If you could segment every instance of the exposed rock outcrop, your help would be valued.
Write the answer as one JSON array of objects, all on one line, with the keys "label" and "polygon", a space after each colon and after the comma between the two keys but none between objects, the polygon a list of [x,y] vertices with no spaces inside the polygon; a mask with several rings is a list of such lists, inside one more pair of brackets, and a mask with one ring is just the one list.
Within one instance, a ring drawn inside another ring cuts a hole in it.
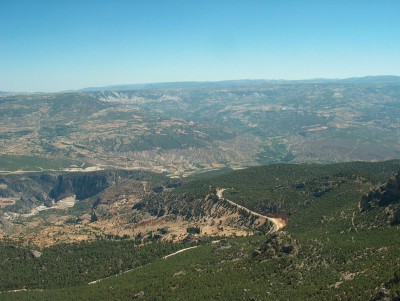
[{"label": "exposed rock outcrop", "polygon": [[372,210],[376,208],[383,208],[385,213],[388,218],[388,224],[395,225],[400,224],[400,173],[397,173],[394,177],[390,179],[387,183],[371,191],[367,194],[362,196],[360,200],[359,207],[362,213],[363,212]]},{"label": "exposed rock outcrop", "polygon": [[291,236],[291,235],[284,231],[279,231],[273,233],[269,235],[267,239],[261,248],[257,249],[252,255],[255,256],[262,254],[266,255],[269,257],[289,255],[293,256],[297,255],[300,249],[300,245],[298,241]]},{"label": "exposed rock outcrop", "polygon": [[102,171],[83,173],[76,172],[70,173],[29,173],[22,175],[0,175],[0,182],[1,186],[0,193],[0,197],[19,199],[12,205],[5,206],[4,210],[22,214],[28,213],[34,208],[43,204],[48,207],[50,207],[60,200],[75,195],[78,200],[83,200],[93,196],[103,191],[112,186],[114,186],[112,193],[113,196],[117,196],[120,190],[119,183],[120,179],[141,181],[146,177],[145,173],[141,171],[120,171]]},{"label": "exposed rock outcrop", "polygon": [[372,209],[376,207],[384,207],[390,204],[396,203],[400,203],[400,173],[392,178],[385,184],[374,190],[370,191],[367,195],[363,195],[360,201],[359,208],[360,206],[361,211],[366,211]]},{"label": "exposed rock outcrop", "polygon": [[400,273],[396,272],[390,280],[385,283],[383,283],[378,289],[377,287],[377,292],[375,296],[374,297],[369,300],[371,301],[399,301],[400,299],[400,292],[394,288],[397,287],[400,282]]}]

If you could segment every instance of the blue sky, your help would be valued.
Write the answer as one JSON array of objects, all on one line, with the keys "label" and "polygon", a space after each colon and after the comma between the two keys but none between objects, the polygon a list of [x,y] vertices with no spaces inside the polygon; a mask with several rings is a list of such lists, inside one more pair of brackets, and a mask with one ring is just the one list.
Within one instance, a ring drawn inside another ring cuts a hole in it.
[{"label": "blue sky", "polygon": [[227,1],[213,0],[189,1],[122,0],[94,1],[87,0],[43,1],[0,0],[0,91],[55,91],[105,85],[154,82],[244,79],[301,79],[322,77],[331,78],[386,74],[400,75],[400,0],[357,1],[301,0]]}]

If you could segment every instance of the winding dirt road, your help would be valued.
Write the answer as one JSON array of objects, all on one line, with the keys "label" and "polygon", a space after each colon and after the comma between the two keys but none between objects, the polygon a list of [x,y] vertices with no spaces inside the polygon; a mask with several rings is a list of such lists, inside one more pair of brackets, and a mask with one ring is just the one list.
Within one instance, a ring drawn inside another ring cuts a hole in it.
[{"label": "winding dirt road", "polygon": [[272,229],[267,233],[273,233],[278,231],[286,226],[286,222],[283,219],[279,218],[274,218],[263,215],[253,211],[245,207],[234,202],[223,197],[223,192],[227,189],[217,188],[216,190],[216,194],[219,199],[224,200],[240,209],[244,210],[253,215],[256,216],[269,220],[273,225]]}]

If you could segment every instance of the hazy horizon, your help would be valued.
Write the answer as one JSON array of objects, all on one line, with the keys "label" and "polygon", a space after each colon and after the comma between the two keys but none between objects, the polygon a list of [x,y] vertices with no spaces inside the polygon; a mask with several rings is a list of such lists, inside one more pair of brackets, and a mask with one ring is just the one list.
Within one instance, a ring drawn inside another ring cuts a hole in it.
[{"label": "hazy horizon", "polygon": [[315,77],[309,78],[291,79],[277,78],[261,79],[263,78],[247,79],[243,78],[239,79],[208,80],[188,81],[183,80],[181,81],[166,81],[160,82],[122,83],[99,85],[88,86],[82,87],[76,87],[69,89],[64,90],[44,91],[46,90],[38,91],[14,91],[0,90],[0,92],[13,93],[60,93],[67,92],[80,91],[88,89],[129,86],[139,86],[168,84],[203,83],[238,82],[243,81],[247,81],[251,82],[254,81],[277,82],[296,82],[319,81],[317,80],[326,81],[338,81],[350,79],[359,79],[373,77],[398,77],[400,80],[400,75],[387,74],[385,75],[376,75],[354,76],[339,78],[327,78]]}]

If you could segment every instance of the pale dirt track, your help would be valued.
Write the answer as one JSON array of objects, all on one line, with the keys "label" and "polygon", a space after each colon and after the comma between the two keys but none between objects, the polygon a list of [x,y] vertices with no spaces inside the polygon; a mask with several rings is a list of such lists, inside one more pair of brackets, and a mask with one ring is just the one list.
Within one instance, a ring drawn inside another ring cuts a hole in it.
[{"label": "pale dirt track", "polygon": [[[150,264],[151,263],[140,266],[120,273],[103,278],[96,280],[93,281],[88,283],[90,285],[95,284],[103,280],[119,276],[140,268],[142,268]],[[164,260],[168,258],[176,255],[185,251],[199,247],[197,246],[192,246],[194,247],[190,247],[179,250],[171,254],[170,254],[163,257],[161,258],[164,259]]]},{"label": "pale dirt track", "polygon": [[278,218],[274,218],[263,215],[253,211],[245,207],[234,202],[223,197],[223,193],[226,189],[217,188],[216,193],[219,199],[224,200],[242,210],[246,211],[252,215],[267,219],[268,220],[273,224],[273,228],[269,231],[269,233],[273,233],[278,231],[286,226],[286,222],[282,219]]},{"label": "pale dirt track", "polygon": [[179,250],[176,252],[165,256],[161,259],[166,259],[170,257],[178,254],[185,251],[199,247],[197,246],[192,246],[194,247],[190,247]]}]

